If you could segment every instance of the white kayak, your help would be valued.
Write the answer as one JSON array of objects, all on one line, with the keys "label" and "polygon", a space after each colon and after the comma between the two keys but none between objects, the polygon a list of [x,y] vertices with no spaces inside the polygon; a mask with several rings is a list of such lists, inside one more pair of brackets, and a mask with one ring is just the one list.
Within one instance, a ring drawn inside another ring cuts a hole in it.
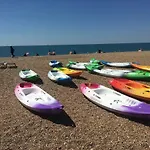
[{"label": "white kayak", "polygon": [[51,81],[60,82],[64,82],[71,81],[72,80],[70,76],[67,75],[61,71],[57,70],[52,70],[48,72],[48,75],[49,79],[53,80]]},{"label": "white kayak", "polygon": [[84,83],[80,85],[81,92],[90,100],[94,103],[108,110],[122,114],[126,115],[130,115],[136,117],[143,117],[150,118],[150,105],[146,103],[142,102],[128,96],[122,94],[116,91],[106,87],[105,86],[93,83]]},{"label": "white kayak", "polygon": [[125,70],[111,69],[104,69],[98,70],[100,69],[95,69],[92,71],[103,76],[112,77],[117,77],[115,78],[123,77],[125,73],[128,73],[133,71],[131,70]]},{"label": "white kayak", "polygon": [[56,60],[51,60],[49,63],[49,64],[51,67],[55,67],[62,66],[62,63]]},{"label": "white kayak", "polygon": [[15,89],[15,94],[18,99],[21,103],[23,105],[29,109],[32,110],[39,112],[56,112],[61,109],[62,109],[63,106],[54,98],[46,92],[34,84],[33,84],[29,82],[25,82],[17,85]]},{"label": "white kayak", "polygon": [[70,61],[67,65],[68,68],[75,69],[85,70],[87,68],[84,66],[92,63],[88,62],[72,62]]},{"label": "white kayak", "polygon": [[39,78],[38,74],[33,71],[34,70],[28,69],[23,69],[25,70],[21,70],[19,73],[20,78],[24,79],[22,80],[27,80],[34,81],[38,79]]},{"label": "white kayak", "polygon": [[103,63],[105,65],[112,67],[132,67],[131,63],[132,64],[131,62],[107,62],[102,60],[101,63]]}]

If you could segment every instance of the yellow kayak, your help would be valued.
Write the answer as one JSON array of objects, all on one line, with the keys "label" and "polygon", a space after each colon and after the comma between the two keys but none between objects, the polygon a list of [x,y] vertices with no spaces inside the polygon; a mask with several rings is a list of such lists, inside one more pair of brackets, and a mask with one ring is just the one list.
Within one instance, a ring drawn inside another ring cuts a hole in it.
[{"label": "yellow kayak", "polygon": [[82,73],[82,71],[78,70],[69,69],[64,67],[61,67],[57,68],[53,68],[53,70],[57,70],[61,71],[66,74],[72,77],[76,77],[81,75]]},{"label": "yellow kayak", "polygon": [[141,70],[150,71],[150,66],[141,65],[135,64],[131,64],[132,66],[136,68]]}]

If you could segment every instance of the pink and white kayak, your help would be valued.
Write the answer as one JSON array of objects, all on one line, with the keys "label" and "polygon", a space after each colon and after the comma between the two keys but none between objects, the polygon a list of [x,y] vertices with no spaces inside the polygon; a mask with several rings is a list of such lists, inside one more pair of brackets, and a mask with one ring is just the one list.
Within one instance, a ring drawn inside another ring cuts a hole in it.
[{"label": "pink and white kayak", "polygon": [[150,105],[146,103],[142,102],[130,97],[120,93],[116,91],[106,87],[105,86],[94,83],[84,83],[80,85],[80,89],[83,94],[90,100],[94,103],[110,111],[115,112],[126,115],[137,117],[150,118]]},{"label": "pink and white kayak", "polygon": [[51,112],[53,113],[57,112],[63,108],[62,104],[60,104],[57,100],[40,88],[34,84],[33,84],[29,82],[24,82],[19,84],[18,84],[15,89],[15,94],[18,99],[21,103],[23,105],[29,109],[35,111],[40,112],[44,112],[46,113]]}]

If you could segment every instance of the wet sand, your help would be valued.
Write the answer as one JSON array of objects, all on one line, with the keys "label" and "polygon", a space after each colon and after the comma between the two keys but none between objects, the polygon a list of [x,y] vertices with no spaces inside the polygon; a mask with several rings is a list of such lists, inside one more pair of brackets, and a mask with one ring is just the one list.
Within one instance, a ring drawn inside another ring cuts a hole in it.
[{"label": "wet sand", "polygon": [[[133,119],[115,114],[99,107],[86,99],[79,90],[79,85],[84,82],[94,82],[99,83],[107,87],[111,88],[108,82],[110,78],[92,74],[91,74],[86,71],[85,70],[79,79],[73,79],[74,85],[70,86],[65,86],[59,85],[49,80],[47,76],[48,71],[51,69],[48,64],[50,60],[55,60],[61,61],[65,66],[68,60],[86,62],[93,58],[110,61],[125,62],[131,61],[140,63],[144,65],[150,65],[150,52],[132,52],[93,54],[83,54],[55,56],[44,56],[9,58],[0,58],[0,61],[15,62],[18,68],[14,69],[0,69],[0,105],[1,109],[0,116],[1,123],[0,124],[0,136],[1,140],[0,147],[1,150],[20,150],[18,149],[27,150],[83,150],[135,150],[150,150],[150,120],[145,121],[138,119]],[[19,71],[25,68],[30,68],[39,74],[43,82],[36,84],[60,101],[64,106],[64,111],[61,115],[53,116],[49,115],[45,116],[41,116],[32,112],[31,112],[21,105],[14,94],[14,89],[16,85],[22,81],[18,75]],[[149,81],[144,83],[150,85]]]}]

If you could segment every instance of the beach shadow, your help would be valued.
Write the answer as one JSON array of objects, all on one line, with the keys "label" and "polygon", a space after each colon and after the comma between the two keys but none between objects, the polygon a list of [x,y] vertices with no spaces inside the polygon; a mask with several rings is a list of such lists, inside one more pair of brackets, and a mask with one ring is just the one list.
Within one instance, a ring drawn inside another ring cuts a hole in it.
[{"label": "beach shadow", "polygon": [[28,110],[34,114],[39,116],[43,119],[44,119],[54,122],[52,123],[60,124],[65,126],[76,127],[75,123],[74,122],[67,113],[63,110],[62,109],[59,113],[53,114],[55,113],[51,114],[53,113],[46,114],[48,113],[40,113],[30,110]]},{"label": "beach shadow", "polygon": [[69,82],[60,83],[56,83],[59,85],[68,87],[73,88],[78,88],[78,87],[73,81],[69,81]]},{"label": "beach shadow", "polygon": [[82,76],[76,76],[78,77],[73,77],[73,79],[86,80],[88,79]]},{"label": "beach shadow", "polygon": [[40,78],[39,77],[36,81],[32,81],[32,83],[40,85],[44,84],[43,80]]},{"label": "beach shadow", "polygon": [[106,113],[112,113],[119,117],[121,117],[127,119],[131,121],[135,121],[134,122],[142,124],[146,126],[150,126],[150,114],[149,116],[147,115],[148,116],[136,115],[137,116],[130,114],[124,114],[123,112],[121,113],[117,112],[119,113],[115,112],[114,112],[110,110],[103,108],[97,105],[93,102],[91,101],[84,95],[85,98],[92,103],[98,107],[106,111],[108,112]]},{"label": "beach shadow", "polygon": [[[145,117],[147,116],[144,117],[140,116],[138,118],[138,114],[135,118],[135,116],[122,114],[114,113],[116,116],[124,118],[134,122],[142,124],[146,126],[150,126],[150,116]],[[111,113],[111,112],[110,111],[110,113]]]}]

